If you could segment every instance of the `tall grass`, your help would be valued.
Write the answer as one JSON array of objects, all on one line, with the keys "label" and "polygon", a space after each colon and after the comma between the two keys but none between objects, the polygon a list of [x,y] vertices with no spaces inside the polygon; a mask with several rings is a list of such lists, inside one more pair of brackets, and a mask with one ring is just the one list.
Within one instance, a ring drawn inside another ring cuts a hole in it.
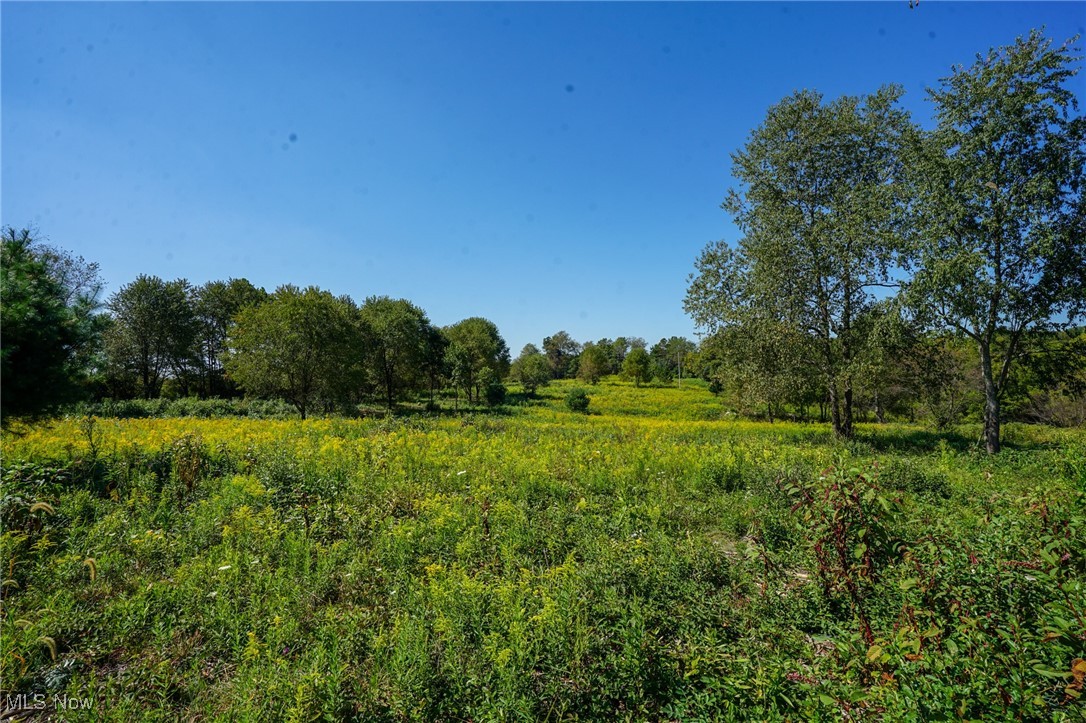
[{"label": "tall grass", "polygon": [[[975,450],[970,429],[940,436],[910,426],[863,426],[856,442],[836,444],[822,425],[723,420],[705,388],[641,388],[606,382],[590,388],[590,415],[569,412],[559,383],[507,414],[365,420],[135,419],[63,420],[4,438],[1,557],[4,581],[0,677],[4,693],[37,692],[93,698],[94,709],[65,712],[73,720],[201,719],[216,720],[785,720],[1072,719],[1082,712],[1076,660],[1084,657],[1086,433],[1014,426],[1009,452],[993,460]],[[827,556],[835,540],[847,541],[846,558]],[[879,521],[882,498],[895,512]]]}]

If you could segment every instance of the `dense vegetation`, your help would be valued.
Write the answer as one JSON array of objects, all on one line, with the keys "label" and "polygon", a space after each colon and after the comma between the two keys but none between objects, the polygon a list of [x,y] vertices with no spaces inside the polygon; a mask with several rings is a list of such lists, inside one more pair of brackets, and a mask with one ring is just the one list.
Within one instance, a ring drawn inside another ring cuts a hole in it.
[{"label": "dense vegetation", "polygon": [[1071,719],[1080,714],[1086,639],[1086,436],[1083,431],[1009,425],[1004,453],[993,459],[972,445],[979,425],[935,434],[914,426],[858,424],[854,441],[841,443],[822,425],[722,421],[719,403],[700,381],[659,388],[606,378],[590,391],[589,415],[566,409],[572,381],[557,382],[503,416],[421,416],[375,420],[121,419],[71,418],[5,438],[2,513],[4,688],[94,698],[95,710],[68,713],[74,720],[238,719],[294,720],[723,719]]}]

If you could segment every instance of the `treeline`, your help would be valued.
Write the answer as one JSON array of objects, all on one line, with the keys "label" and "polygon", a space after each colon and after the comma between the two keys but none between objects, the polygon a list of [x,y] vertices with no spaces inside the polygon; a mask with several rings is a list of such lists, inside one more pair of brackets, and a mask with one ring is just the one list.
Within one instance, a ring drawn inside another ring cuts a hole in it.
[{"label": "treeline", "polygon": [[325,413],[345,410],[378,398],[391,408],[401,399],[426,389],[433,405],[435,391],[448,386],[471,403],[500,403],[505,391],[501,384],[509,366],[509,351],[494,323],[480,317],[470,318],[443,328],[433,325],[423,310],[407,300],[373,295],[359,304],[348,296],[337,296],[316,287],[281,286],[271,294],[243,279],[215,281],[194,288],[183,280],[169,281],[142,275],[109,298],[98,382],[106,395],[115,399],[195,396],[206,397],[246,395],[259,398],[281,398],[292,404],[303,418],[316,409]]},{"label": "treeline", "polygon": [[[695,343],[682,337],[663,338],[649,349],[643,337],[631,337],[603,338],[594,342],[579,343],[564,330],[543,339],[542,350],[533,344],[526,345],[511,366],[510,379],[520,383],[530,395],[553,379],[576,378],[590,384],[596,384],[606,375],[621,375],[639,385],[653,379],[667,384],[683,373],[683,360],[691,357],[698,350]],[[688,369],[687,376],[694,375]]]},{"label": "treeline", "polygon": [[[407,300],[376,296],[357,302],[313,287],[283,286],[271,294],[241,278],[194,285],[142,275],[99,304],[102,285],[96,265],[36,242],[29,231],[3,230],[2,347],[3,419],[53,412],[61,405],[86,399],[99,401],[95,409],[114,416],[202,416],[228,414],[277,418],[287,412],[353,413],[361,404],[393,407],[405,400],[436,408],[439,402],[498,405],[506,399],[505,381],[519,383],[529,396],[556,379],[577,379],[589,385],[615,375],[636,384],[671,384],[684,377],[705,379],[726,407],[748,417],[829,421],[831,404],[822,369],[815,362],[820,338],[782,322],[748,320],[723,326],[697,343],[676,335],[650,345],[638,336],[579,342],[563,330],[525,347],[511,364],[506,344],[494,323],[476,316],[443,328],[432,324],[424,311]],[[983,417],[984,399],[978,348],[965,334],[927,330],[885,300],[858,314],[853,327],[866,330],[848,369],[854,411],[862,421],[923,420],[941,428]],[[1018,362],[1009,370],[1002,399],[1006,418],[1060,425],[1086,424],[1086,329],[1035,331],[1021,338]],[[1001,335],[994,340],[997,351],[1011,341]]]},{"label": "treeline", "polygon": [[639,384],[653,378],[667,383],[682,371],[683,358],[697,351],[694,342],[674,336],[648,347],[642,338],[624,337],[580,344],[563,330],[542,340],[542,350],[529,343],[512,365],[506,343],[494,323],[478,316],[441,328],[432,323],[424,310],[407,300],[374,295],[361,302],[314,287],[283,286],[271,293],[241,278],[196,285],[142,274],[100,304],[97,299],[102,287],[97,265],[39,243],[30,231],[8,228],[3,231],[3,417],[45,414],[78,399],[109,400],[102,408],[127,416],[176,408],[186,414],[228,407],[117,404],[126,400],[229,399],[239,397],[286,400],[303,418],[314,411],[349,413],[362,404],[380,403],[391,409],[403,400],[425,400],[432,410],[442,395],[458,403],[497,405],[505,401],[507,378],[522,384],[529,395],[553,379],[577,377],[593,385],[606,375],[625,374]]},{"label": "treeline", "polygon": [[[929,93],[936,127],[922,130],[899,105],[902,88],[887,85],[870,95],[827,100],[813,90],[798,91],[771,107],[744,147],[732,155],[732,172],[739,185],[728,193],[723,205],[743,234],[737,244],[711,243],[697,260],[684,306],[701,328],[720,335],[714,352],[729,370],[724,379],[771,409],[819,400],[839,437],[851,437],[855,414],[863,400],[880,415],[900,397],[913,397],[928,389],[938,417],[948,417],[953,377],[971,376],[981,391],[983,442],[990,453],[998,452],[1006,404],[1020,386],[1037,356],[1071,357],[1082,337],[1069,329],[1086,309],[1086,118],[1081,117],[1070,79],[1078,72],[1071,40],[1058,47],[1036,30],[1007,47],[991,49],[970,67],[958,66]],[[1054,415],[1051,399],[1037,414]]]},{"label": "treeline", "polygon": [[432,323],[424,310],[407,300],[374,295],[361,302],[314,287],[282,286],[271,294],[242,278],[200,284],[142,275],[99,304],[100,282],[97,265],[37,242],[31,231],[8,228],[3,231],[3,417],[51,413],[64,404],[83,399],[108,402],[100,407],[128,417],[173,410],[186,415],[239,408],[214,405],[124,404],[125,400],[264,399],[287,401],[303,418],[314,411],[350,413],[360,405],[379,403],[391,409],[403,400],[424,401],[433,410],[442,396],[472,404],[500,405],[506,398],[505,380],[520,382],[530,396],[553,379],[578,378],[594,385],[606,375],[624,374],[639,384],[654,378],[666,383],[682,372],[683,359],[697,351],[694,342],[674,336],[649,347],[641,337],[622,337],[581,344],[563,330],[542,340],[542,350],[530,343],[511,364],[508,347],[494,323],[478,316],[442,328]]},{"label": "treeline", "polygon": [[[892,420],[923,422],[942,430],[963,422],[984,421],[984,384],[978,347],[967,335],[940,331],[923,331],[898,319],[892,334],[886,319],[864,342],[862,354],[850,363],[851,411],[858,421],[881,423]],[[725,328],[703,339],[697,354],[686,362],[690,371],[710,382],[710,389],[742,416],[781,419],[830,421],[831,403],[824,374],[810,359],[817,353],[818,339],[784,326],[772,331],[749,324]],[[1019,341],[1025,350],[1010,369],[1001,396],[1002,417],[1007,420],[1063,426],[1086,425],[1086,329],[1080,327],[1056,331],[1035,331]],[[1001,349],[1009,340],[1004,336],[995,341]],[[877,319],[867,318],[862,323],[875,324]]]}]

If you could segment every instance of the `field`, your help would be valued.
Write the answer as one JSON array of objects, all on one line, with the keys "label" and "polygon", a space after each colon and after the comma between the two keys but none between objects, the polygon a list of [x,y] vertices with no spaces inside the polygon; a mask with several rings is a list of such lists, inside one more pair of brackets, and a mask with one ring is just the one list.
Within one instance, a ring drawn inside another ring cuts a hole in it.
[{"label": "field", "polygon": [[994,460],[975,449],[979,428],[939,434],[908,425],[863,425],[849,444],[834,442],[826,425],[746,422],[721,418],[719,404],[697,381],[666,389],[608,381],[594,388],[588,416],[565,410],[561,382],[500,413],[358,420],[146,419],[69,419],[4,436],[1,557],[4,578],[0,678],[5,696],[38,693],[84,701],[87,708],[25,712],[74,720],[501,721],[524,720],[1083,720],[1086,666],[1086,431],[1008,425],[1006,450]]}]

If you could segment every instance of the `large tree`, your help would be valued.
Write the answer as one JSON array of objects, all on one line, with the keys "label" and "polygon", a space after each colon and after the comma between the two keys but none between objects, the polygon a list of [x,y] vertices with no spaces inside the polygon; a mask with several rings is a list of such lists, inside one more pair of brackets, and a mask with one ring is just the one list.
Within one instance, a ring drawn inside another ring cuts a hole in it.
[{"label": "large tree", "polygon": [[446,328],[445,333],[449,343],[447,354],[455,383],[466,390],[470,401],[479,399],[483,378],[483,369],[489,369],[494,379],[501,380],[508,372],[510,363],[508,347],[494,323],[482,317],[471,317]]},{"label": "large tree", "polygon": [[532,344],[527,344],[522,350],[517,359],[513,361],[510,370],[510,379],[521,383],[528,395],[534,395],[539,387],[549,384],[551,377],[551,369],[546,357]]},{"label": "large tree", "polygon": [[1029,332],[1070,324],[1086,305],[1086,202],[1083,190],[1086,126],[1069,83],[1076,71],[1069,41],[1057,48],[1037,30],[1012,45],[991,50],[968,68],[959,66],[928,94],[935,105],[937,127],[919,141],[913,161],[916,221],[921,236],[910,261],[915,273],[909,285],[910,297],[941,324],[968,337],[978,348],[985,399],[983,441],[989,454],[1000,450],[1001,402],[1012,367],[1024,352]]},{"label": "large tree", "polygon": [[643,346],[635,346],[625,355],[622,366],[622,376],[633,381],[636,387],[640,387],[643,382],[647,382],[651,376],[651,358],[649,354]]},{"label": "large tree", "polygon": [[852,435],[853,362],[865,341],[856,334],[855,321],[874,300],[874,287],[890,285],[895,251],[899,242],[904,191],[901,147],[912,131],[907,114],[896,106],[902,90],[886,86],[868,97],[842,97],[826,104],[818,92],[799,91],[772,107],[762,125],[755,129],[745,147],[733,155],[733,172],[741,187],[730,191],[722,207],[732,213],[743,234],[736,250],[721,242],[708,246],[697,261],[698,275],[692,276],[684,306],[698,324],[710,331],[755,319],[779,323],[813,336],[818,342],[814,359],[828,394],[835,434],[846,437]]},{"label": "large tree", "polygon": [[608,353],[610,346],[606,347],[589,342],[585,344],[579,357],[577,376],[580,380],[593,385],[598,384],[600,378],[610,372],[611,362]]},{"label": "large tree", "polygon": [[431,325],[424,311],[407,300],[382,296],[368,298],[360,308],[360,314],[368,335],[368,365],[369,372],[384,392],[388,408],[392,409],[399,394],[406,389],[417,387],[424,377],[428,346],[436,341],[430,337]]},{"label": "large tree", "polygon": [[166,378],[173,376],[183,388],[187,387],[196,357],[196,341],[199,329],[192,303],[192,288],[185,279],[167,282],[156,276],[140,275],[136,280],[124,286],[109,299],[108,306],[114,320],[106,333],[106,351],[111,368],[134,376],[140,392],[145,399],[157,397]]},{"label": "large tree", "polygon": [[97,265],[41,244],[31,231],[6,227],[2,232],[0,259],[0,374],[4,390],[0,398],[0,419],[5,423],[16,417],[32,417],[48,413],[80,396],[87,365],[100,325],[96,313],[101,285]]},{"label": "large tree", "polygon": [[357,309],[348,297],[337,297],[313,286],[302,290],[292,285],[279,287],[266,303],[246,308],[239,313],[229,333],[225,363],[227,374],[248,393],[257,396],[280,396],[293,404],[304,420],[317,403],[331,404],[342,401],[350,396],[357,383],[358,361],[364,354],[362,333]]},{"label": "large tree", "polygon": [[196,343],[201,377],[201,393],[205,396],[224,395],[233,391],[225,382],[221,358],[226,349],[226,341],[234,319],[244,308],[264,302],[269,297],[264,289],[256,287],[245,279],[230,279],[226,281],[211,281],[195,289],[193,305],[198,324],[197,339]]},{"label": "large tree", "polygon": [[581,344],[572,338],[566,331],[562,330],[543,339],[543,352],[546,356],[550,365],[553,378],[558,379],[566,378],[570,372],[571,363],[581,351]]}]

